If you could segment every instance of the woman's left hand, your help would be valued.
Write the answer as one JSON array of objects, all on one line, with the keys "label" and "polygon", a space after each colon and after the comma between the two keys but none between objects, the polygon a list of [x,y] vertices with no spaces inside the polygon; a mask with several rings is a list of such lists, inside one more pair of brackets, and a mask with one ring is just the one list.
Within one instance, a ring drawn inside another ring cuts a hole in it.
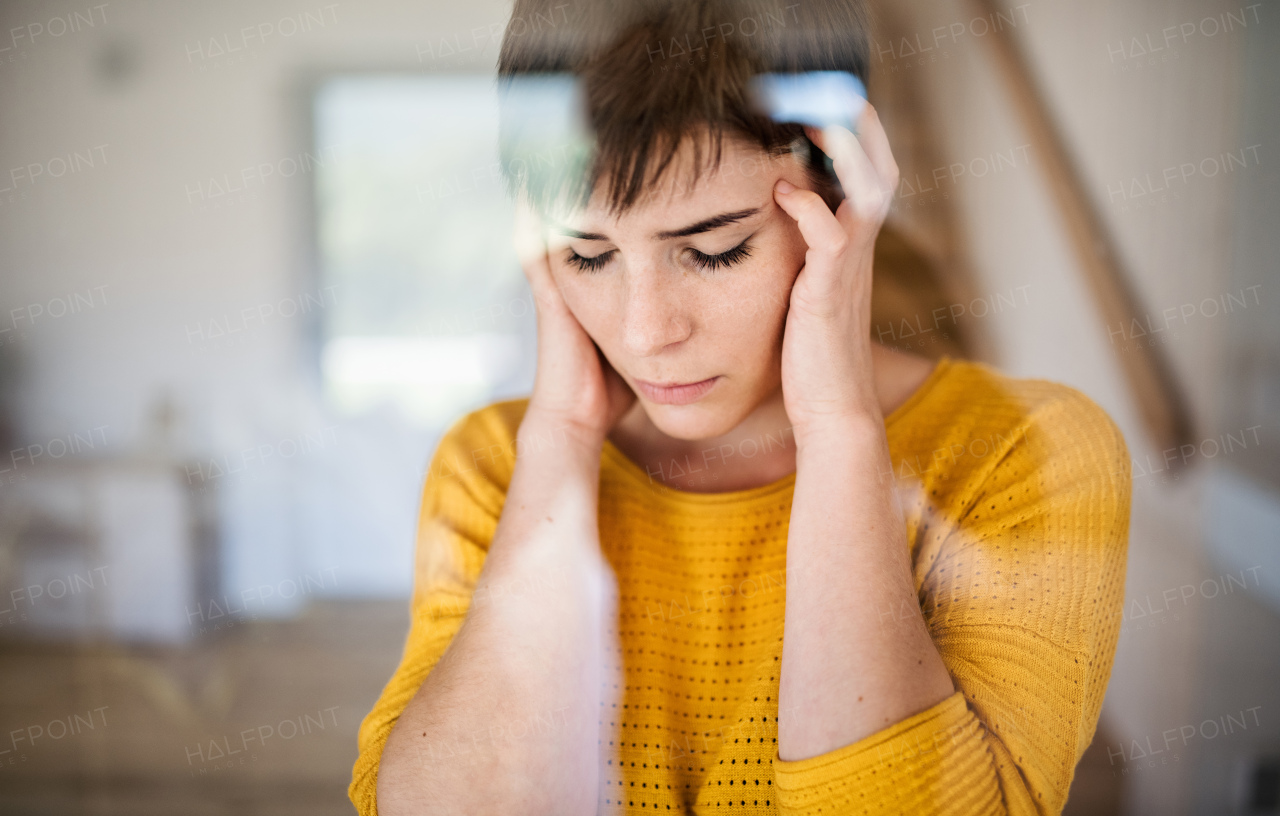
[{"label": "woman's left hand", "polygon": [[859,137],[839,125],[807,130],[811,140],[830,157],[846,197],[833,214],[818,193],[798,188],[782,179],[775,185],[775,201],[795,220],[808,247],[803,266],[791,290],[782,351],[782,384],[785,408],[798,440],[827,433],[853,419],[884,421],[874,385],[870,331],[870,306],[874,242],[892,203],[899,176],[885,133],[874,109],[868,103],[859,121]]}]

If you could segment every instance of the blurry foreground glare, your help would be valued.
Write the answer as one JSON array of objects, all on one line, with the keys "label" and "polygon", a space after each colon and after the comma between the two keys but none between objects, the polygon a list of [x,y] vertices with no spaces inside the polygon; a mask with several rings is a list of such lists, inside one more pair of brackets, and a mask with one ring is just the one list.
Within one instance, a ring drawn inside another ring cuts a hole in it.
[{"label": "blurry foreground glare", "polygon": [[861,80],[853,74],[842,71],[812,71],[790,74],[762,74],[752,78],[751,89],[754,103],[761,112],[780,122],[795,122],[821,129],[831,125],[839,125],[854,132],[866,100],[867,92]]},{"label": "blurry foreground glare", "polygon": [[592,140],[586,118],[584,94],[580,81],[573,74],[557,74],[504,77],[498,86],[503,108],[501,126],[501,159],[523,188],[531,192],[535,200],[550,206],[555,202],[574,201],[581,192],[580,183],[592,157]]}]

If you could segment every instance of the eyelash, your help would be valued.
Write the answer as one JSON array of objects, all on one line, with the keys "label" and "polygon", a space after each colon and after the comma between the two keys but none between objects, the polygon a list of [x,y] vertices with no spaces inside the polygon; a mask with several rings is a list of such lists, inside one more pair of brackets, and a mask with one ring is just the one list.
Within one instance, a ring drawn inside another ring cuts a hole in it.
[{"label": "eyelash", "polygon": [[596,256],[588,257],[580,256],[570,248],[568,259],[569,263],[584,272],[595,272],[602,268],[613,254],[616,250],[611,250],[604,252]]},{"label": "eyelash", "polygon": [[[709,255],[692,248],[688,250],[692,255],[695,264],[699,269],[713,271],[738,264],[750,256],[751,247],[745,242],[720,254]],[[586,257],[579,255],[571,249],[567,260],[572,265],[584,272],[596,272],[603,268],[616,250],[610,250],[593,257]]]},{"label": "eyelash", "polygon": [[750,255],[751,248],[745,241],[741,244],[718,255],[708,255],[690,247],[690,252],[694,258],[694,262],[700,269],[713,271],[740,263]]}]

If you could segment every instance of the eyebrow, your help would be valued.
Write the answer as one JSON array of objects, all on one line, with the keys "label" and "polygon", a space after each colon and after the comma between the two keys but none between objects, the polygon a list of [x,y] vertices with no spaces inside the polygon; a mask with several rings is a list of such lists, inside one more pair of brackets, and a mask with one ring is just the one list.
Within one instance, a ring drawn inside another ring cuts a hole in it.
[{"label": "eyebrow", "polygon": [[[686,227],[670,231],[658,231],[654,237],[659,240],[665,240],[705,233],[743,220],[757,214],[761,211],[759,207],[728,213],[724,213],[708,218]],[[560,225],[556,225],[567,236],[581,240],[601,241],[608,240],[603,234],[582,232]]]},{"label": "eyebrow", "polygon": [[674,231],[664,231],[657,233],[655,237],[662,240],[689,236],[704,233],[748,218],[760,212],[760,207],[717,215],[694,224]]}]

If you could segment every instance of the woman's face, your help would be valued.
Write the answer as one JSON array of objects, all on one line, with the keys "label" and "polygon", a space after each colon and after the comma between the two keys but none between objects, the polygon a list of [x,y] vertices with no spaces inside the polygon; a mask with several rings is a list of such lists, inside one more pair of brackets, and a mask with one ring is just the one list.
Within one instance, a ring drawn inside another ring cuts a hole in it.
[{"label": "woman's face", "polygon": [[782,177],[799,187],[810,187],[804,167],[794,156],[771,157],[758,148],[726,139],[720,165],[689,186],[692,148],[686,143],[676,163],[646,197],[620,216],[610,216],[598,193],[584,211],[553,220],[550,254],[552,272],[570,310],[636,395],[652,423],[665,434],[679,439],[704,439],[726,434],[780,388],[782,336],[792,285],[803,263],[806,246],[795,223],[773,200],[773,184]]}]

